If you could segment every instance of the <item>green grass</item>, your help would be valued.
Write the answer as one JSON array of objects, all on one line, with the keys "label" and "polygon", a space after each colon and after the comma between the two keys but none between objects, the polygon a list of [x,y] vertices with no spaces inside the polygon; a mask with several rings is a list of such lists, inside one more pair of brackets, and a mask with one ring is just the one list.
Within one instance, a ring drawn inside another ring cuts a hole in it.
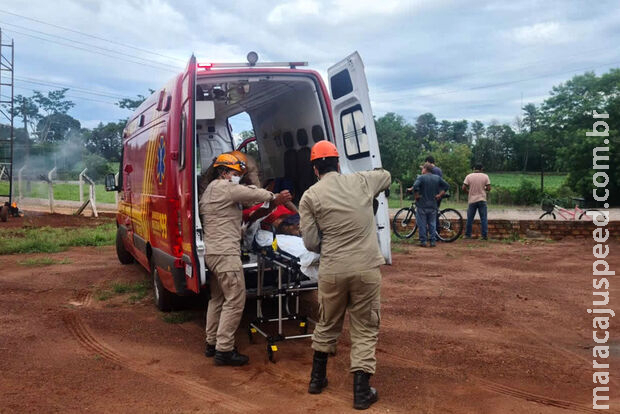
[{"label": "green grass", "polygon": [[[517,188],[522,180],[530,181],[535,184],[539,189],[540,183],[540,173],[529,173],[507,172],[505,173],[488,173],[492,186],[496,186],[506,188]],[[554,191],[561,187],[565,182],[567,174],[561,173],[550,173],[544,175],[544,185],[545,191]]]},{"label": "green grass", "polygon": [[113,245],[115,241],[116,231],[116,227],[114,223],[108,223],[95,227],[65,228],[53,228],[49,227],[17,229],[4,229],[0,228],[0,255],[4,254],[27,253],[54,253],[64,251],[70,247],[79,246],[96,246]]},{"label": "green grass", "polygon": [[[79,184],[55,183],[53,186],[55,200],[60,200],[79,201]],[[31,184],[31,191],[26,191],[26,182],[22,184],[22,196],[33,198],[48,198],[48,185],[46,182],[34,181]],[[103,203],[114,203],[115,199],[114,192],[107,192],[103,184],[95,184],[96,201]],[[8,182],[4,181],[0,183],[0,193],[8,193],[9,189]],[[85,201],[89,196],[89,186],[85,184],[83,187]],[[17,181],[13,186],[14,195],[18,195]]]},{"label": "green grass", "polygon": [[150,286],[146,281],[142,281],[131,283],[121,282],[114,282],[109,289],[98,290],[95,296],[98,301],[105,301],[117,296],[130,293],[132,294],[128,299],[129,302],[133,304],[143,299],[148,294]]},{"label": "green grass", "polygon": [[69,264],[73,262],[69,259],[62,259],[58,260],[51,257],[41,257],[37,258],[32,258],[23,260],[17,262],[21,265],[26,266],[46,266],[56,264]]},{"label": "green grass", "polygon": [[179,312],[174,312],[166,313],[162,315],[162,320],[167,323],[174,324],[181,324],[189,321],[193,319],[193,313],[189,311],[183,311]]}]

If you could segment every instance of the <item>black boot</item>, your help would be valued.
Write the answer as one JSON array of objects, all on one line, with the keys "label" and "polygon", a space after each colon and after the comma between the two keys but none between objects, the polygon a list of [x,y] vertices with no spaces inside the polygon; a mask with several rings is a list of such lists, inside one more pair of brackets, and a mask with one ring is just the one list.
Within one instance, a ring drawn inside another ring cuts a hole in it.
[{"label": "black boot", "polygon": [[204,353],[206,357],[214,357],[216,352],[216,346],[207,343],[205,348],[205,352]]},{"label": "black boot", "polygon": [[360,410],[369,408],[372,404],[378,400],[378,395],[376,389],[369,386],[369,379],[371,374],[360,371],[354,371],[354,408]]},{"label": "black boot", "polygon": [[232,351],[224,352],[216,350],[214,359],[215,365],[220,365],[241,366],[247,364],[249,361],[249,357],[245,355],[238,353],[235,348]]},{"label": "black boot", "polygon": [[326,369],[328,357],[328,354],[323,352],[315,351],[313,358],[313,363],[310,381],[308,391],[311,394],[317,394],[321,393],[323,388],[324,388],[328,385],[328,381],[326,377]]}]

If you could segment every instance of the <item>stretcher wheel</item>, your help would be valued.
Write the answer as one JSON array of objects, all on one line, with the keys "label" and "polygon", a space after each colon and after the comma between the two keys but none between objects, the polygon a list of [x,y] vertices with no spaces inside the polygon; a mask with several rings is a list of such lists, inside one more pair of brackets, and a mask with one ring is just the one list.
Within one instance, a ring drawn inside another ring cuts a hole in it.
[{"label": "stretcher wheel", "polygon": [[267,351],[268,357],[270,362],[275,363],[276,361],[276,354],[278,350],[277,345],[271,342],[270,341],[267,345]]}]

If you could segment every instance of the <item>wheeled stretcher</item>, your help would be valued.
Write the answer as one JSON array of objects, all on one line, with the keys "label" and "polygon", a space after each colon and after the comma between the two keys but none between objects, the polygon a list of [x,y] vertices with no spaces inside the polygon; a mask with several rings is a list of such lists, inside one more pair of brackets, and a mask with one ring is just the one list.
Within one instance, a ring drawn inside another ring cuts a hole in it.
[{"label": "wheeled stretcher", "polygon": [[[310,337],[312,333],[308,333],[308,323],[317,323],[306,315],[300,313],[300,296],[302,292],[317,290],[318,262],[318,255],[305,250],[300,237],[281,235],[274,235],[268,231],[259,230],[253,244],[253,251],[257,256],[256,319],[249,323],[248,334],[251,343],[257,332],[267,339],[267,351],[270,362],[275,362],[275,356],[278,349],[276,343],[280,341]],[[263,309],[264,300],[270,298],[277,298],[277,316],[271,317],[265,316]],[[283,321],[297,321],[301,333],[293,335],[285,335],[283,331]],[[265,286],[265,277],[267,272],[276,272],[277,282],[276,286],[270,288]],[[269,333],[266,325],[277,322],[277,334]]]}]

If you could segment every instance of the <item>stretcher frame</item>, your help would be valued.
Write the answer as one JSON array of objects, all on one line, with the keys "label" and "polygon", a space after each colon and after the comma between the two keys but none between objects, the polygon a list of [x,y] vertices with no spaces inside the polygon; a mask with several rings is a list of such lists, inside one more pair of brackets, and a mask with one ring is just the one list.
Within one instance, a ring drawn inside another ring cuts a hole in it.
[{"label": "stretcher frame", "polygon": [[[300,292],[317,290],[319,285],[303,287],[301,278],[302,274],[298,258],[285,252],[276,250],[269,246],[260,248],[257,254],[257,292],[256,296],[257,304],[256,312],[257,316],[249,325],[248,332],[250,343],[252,343],[254,334],[258,333],[267,339],[267,352],[269,360],[275,363],[275,356],[278,349],[276,343],[285,340],[298,339],[311,337],[313,333],[308,333],[308,321],[316,326],[316,321],[305,315],[300,314]],[[265,271],[269,268],[277,268],[277,289],[273,292],[268,293],[264,291],[264,279]],[[278,301],[278,310],[277,317],[271,318],[265,317],[262,309],[263,299],[277,297]],[[297,320],[303,333],[296,335],[283,335],[283,321]],[[270,335],[263,326],[277,321],[278,330],[276,335]],[[295,300],[294,312],[290,312],[289,300],[292,296]],[[287,277],[283,283],[283,276]]]}]

